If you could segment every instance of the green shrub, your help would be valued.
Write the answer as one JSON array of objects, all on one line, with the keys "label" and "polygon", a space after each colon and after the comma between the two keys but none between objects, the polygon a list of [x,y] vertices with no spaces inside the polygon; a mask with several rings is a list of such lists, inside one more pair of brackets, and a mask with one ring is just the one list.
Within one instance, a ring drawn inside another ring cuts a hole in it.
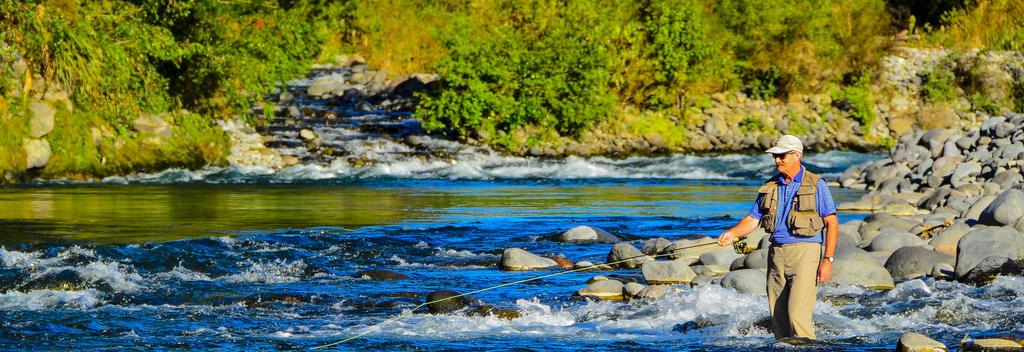
[{"label": "green shrub", "polygon": [[610,27],[602,23],[602,1],[573,2],[565,5],[553,1],[501,2],[504,15],[513,20],[483,35],[466,20],[459,21],[442,34],[442,42],[449,53],[448,57],[438,62],[435,68],[445,81],[442,88],[422,95],[416,114],[428,129],[436,130],[445,127],[459,134],[473,134],[482,126],[495,126],[498,130],[509,131],[531,124],[554,129],[563,135],[578,136],[591,122],[605,119],[615,101],[609,89],[612,54],[609,48]]},{"label": "green shrub", "polygon": [[938,69],[925,76],[923,84],[921,88],[921,93],[925,100],[933,103],[940,102],[950,102],[956,100],[957,96],[954,84],[955,78],[951,70],[942,69]]},{"label": "green shrub", "polygon": [[1017,81],[1011,85],[1010,90],[1010,99],[1012,100],[1013,108],[1016,112],[1020,113],[1024,113],[1024,81]]},{"label": "green shrub", "polygon": [[750,115],[747,115],[739,122],[738,127],[742,132],[747,133],[755,131],[760,132],[766,130],[766,126],[761,119]]},{"label": "green shrub", "polygon": [[855,79],[854,84],[844,89],[835,88],[832,93],[833,104],[845,110],[849,111],[852,117],[859,122],[862,132],[867,133],[876,120],[876,116],[874,112],[874,100],[870,85],[870,73],[865,73]]},{"label": "green shrub", "polygon": [[710,15],[698,2],[682,0],[652,0],[644,7],[641,14],[647,41],[647,58],[653,61],[654,86],[646,103],[655,108],[674,106],[681,109],[682,92],[695,83],[728,71],[725,60],[715,60],[714,55],[722,49],[724,42],[712,32],[711,26],[706,22]]},{"label": "green shrub", "polygon": [[970,98],[972,105],[972,110],[976,111],[983,112],[991,116],[998,114],[1000,110],[999,104],[994,101],[987,96],[981,93],[974,93]]}]

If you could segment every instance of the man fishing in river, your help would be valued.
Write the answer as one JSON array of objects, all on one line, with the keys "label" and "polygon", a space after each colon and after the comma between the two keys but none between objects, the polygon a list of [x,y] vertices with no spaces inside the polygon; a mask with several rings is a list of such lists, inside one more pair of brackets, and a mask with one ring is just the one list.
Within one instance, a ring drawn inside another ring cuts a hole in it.
[{"label": "man fishing in river", "polygon": [[801,164],[803,145],[798,137],[783,134],[767,152],[772,154],[778,173],[763,184],[751,211],[734,226],[718,236],[718,245],[726,246],[747,235],[760,225],[770,236],[771,244],[768,251],[767,288],[769,308],[774,334],[777,339],[795,336],[816,339],[812,320],[817,284],[828,280],[831,276],[838,230],[838,224],[834,201],[827,184],[821,177],[805,169]]}]

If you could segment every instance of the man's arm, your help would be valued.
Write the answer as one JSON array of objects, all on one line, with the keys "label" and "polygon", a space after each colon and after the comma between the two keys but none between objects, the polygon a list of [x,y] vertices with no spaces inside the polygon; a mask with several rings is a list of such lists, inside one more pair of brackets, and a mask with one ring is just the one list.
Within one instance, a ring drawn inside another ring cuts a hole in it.
[{"label": "man's arm", "polygon": [[721,246],[727,246],[732,244],[737,239],[746,236],[759,226],[759,220],[747,215],[739,221],[739,223],[721,234],[718,238],[718,244]]},{"label": "man's arm", "polygon": [[[826,228],[823,246],[825,247],[824,256],[829,257],[834,257],[837,240],[838,230],[838,222],[836,214],[832,214],[827,216],[823,219],[825,223]],[[819,266],[817,277],[819,283],[827,281],[831,277],[832,271],[832,262],[827,260],[822,260]]]}]

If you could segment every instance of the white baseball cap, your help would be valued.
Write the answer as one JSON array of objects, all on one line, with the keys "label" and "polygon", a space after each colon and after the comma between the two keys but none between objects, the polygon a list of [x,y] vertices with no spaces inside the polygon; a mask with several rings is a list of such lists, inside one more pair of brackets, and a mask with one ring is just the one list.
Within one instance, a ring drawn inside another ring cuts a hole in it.
[{"label": "white baseball cap", "polygon": [[803,145],[799,138],[795,136],[791,135],[782,135],[776,142],[774,146],[765,151],[766,153],[779,154],[786,153],[792,151],[798,151],[802,153],[803,149]]}]

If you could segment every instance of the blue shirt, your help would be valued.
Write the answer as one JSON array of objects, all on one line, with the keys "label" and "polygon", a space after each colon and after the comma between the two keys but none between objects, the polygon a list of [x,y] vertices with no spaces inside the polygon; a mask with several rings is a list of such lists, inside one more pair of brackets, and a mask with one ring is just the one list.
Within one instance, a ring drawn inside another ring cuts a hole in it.
[{"label": "blue shirt", "polygon": [[[787,244],[801,242],[823,243],[821,232],[814,236],[808,237],[794,236],[790,233],[787,220],[796,194],[801,184],[804,169],[802,165],[795,178],[787,184],[784,178],[780,173],[777,182],[779,191],[775,232],[771,235],[771,242],[779,244]],[[823,218],[836,213],[833,197],[826,181],[822,178],[818,182],[816,194],[816,207],[819,215]],[[759,221],[763,215],[758,205],[761,200],[759,196],[755,201],[753,208],[748,215]]]}]

